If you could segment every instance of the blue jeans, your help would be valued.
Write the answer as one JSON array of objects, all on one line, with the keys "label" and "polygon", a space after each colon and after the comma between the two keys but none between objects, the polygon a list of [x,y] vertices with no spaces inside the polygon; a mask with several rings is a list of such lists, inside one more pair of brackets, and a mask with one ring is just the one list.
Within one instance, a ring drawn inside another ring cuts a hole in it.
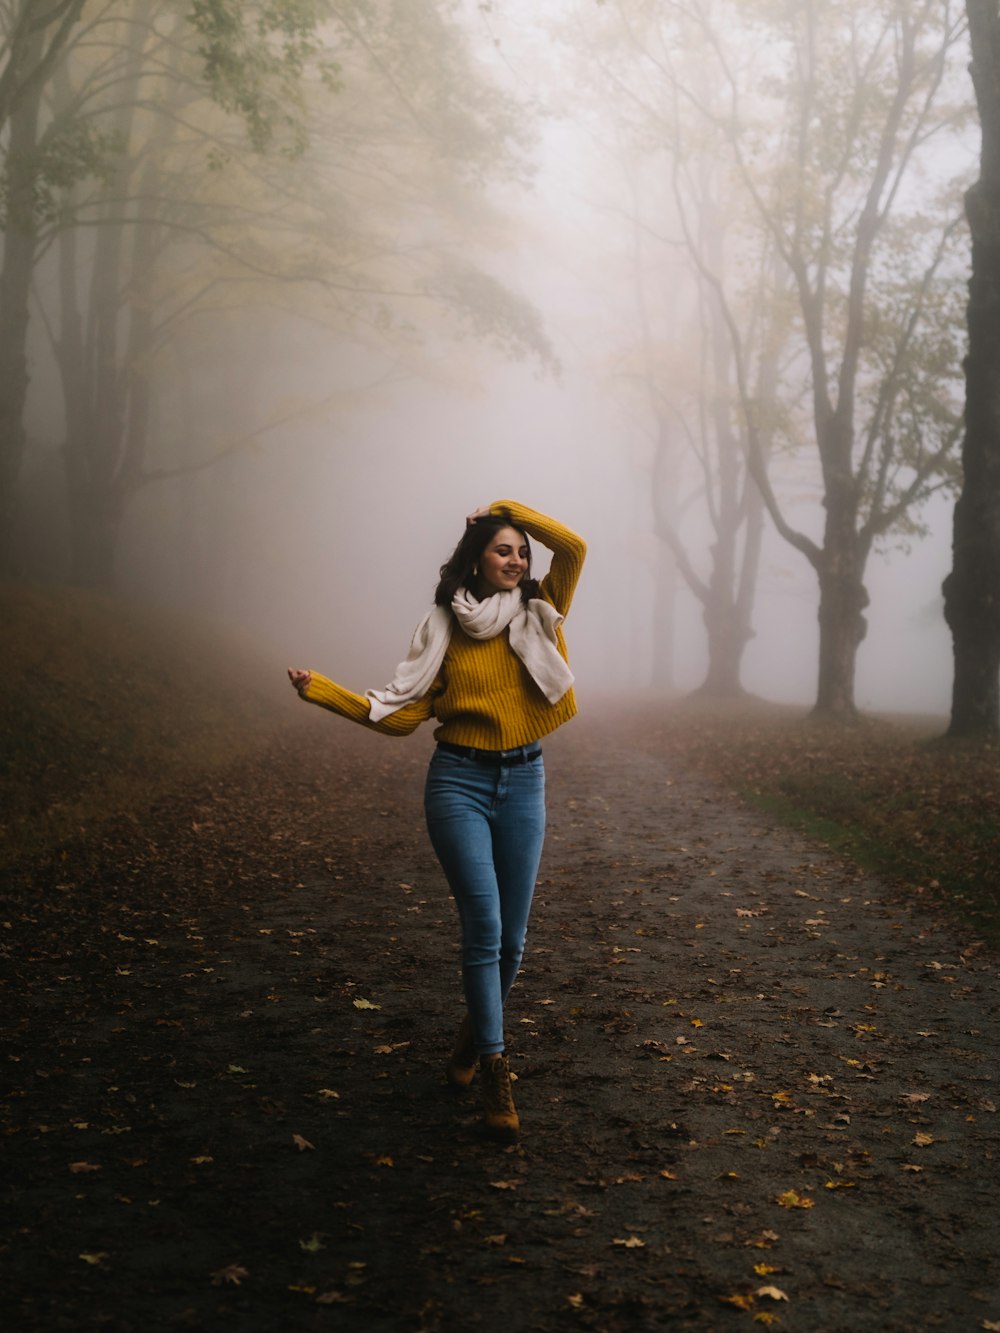
[{"label": "blue jeans", "polygon": [[462,971],[465,996],[480,1056],[504,1051],[503,1007],[520,965],[545,831],[544,772],[542,756],[521,763],[487,762],[438,748],[430,761],[425,788],[425,810],[429,835],[456,903],[462,931]]}]

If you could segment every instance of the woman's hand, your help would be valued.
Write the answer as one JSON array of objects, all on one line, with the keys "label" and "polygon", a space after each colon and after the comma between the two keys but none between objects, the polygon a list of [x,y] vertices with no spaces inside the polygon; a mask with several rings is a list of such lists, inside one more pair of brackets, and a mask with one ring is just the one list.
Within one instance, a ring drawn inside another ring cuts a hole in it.
[{"label": "woman's hand", "polygon": [[490,515],[491,512],[490,505],[479,507],[472,513],[466,517],[466,523],[467,527],[472,525],[480,518]]},{"label": "woman's hand", "polygon": [[288,668],[288,676],[293,686],[301,696],[305,690],[309,688],[312,678],[312,673],[308,670],[303,670],[292,668]]}]

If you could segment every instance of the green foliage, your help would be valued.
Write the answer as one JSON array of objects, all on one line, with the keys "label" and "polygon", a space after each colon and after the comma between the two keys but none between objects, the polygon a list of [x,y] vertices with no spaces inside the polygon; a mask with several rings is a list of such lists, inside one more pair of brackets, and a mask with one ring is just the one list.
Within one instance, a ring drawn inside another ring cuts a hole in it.
[{"label": "green foliage", "polygon": [[[66,212],[66,194],[75,186],[89,179],[105,186],[110,184],[116,161],[126,148],[122,135],[91,120],[68,120],[58,119],[49,126],[31,157],[29,165],[33,185],[31,218],[19,219],[21,225],[29,225],[39,230],[61,218]],[[0,172],[0,231],[9,226],[8,209],[11,163],[8,155]]]},{"label": "green foliage", "polygon": [[214,101],[222,108],[243,118],[253,149],[262,152],[271,146],[280,126],[290,136],[286,151],[295,156],[304,150],[308,139],[303,108],[302,81],[309,67],[315,65],[329,87],[335,88],[339,66],[324,55],[324,44],[318,28],[326,8],[317,0],[270,0],[252,5],[235,0],[193,0],[189,19],[200,40],[198,51],[203,61],[205,79]]}]

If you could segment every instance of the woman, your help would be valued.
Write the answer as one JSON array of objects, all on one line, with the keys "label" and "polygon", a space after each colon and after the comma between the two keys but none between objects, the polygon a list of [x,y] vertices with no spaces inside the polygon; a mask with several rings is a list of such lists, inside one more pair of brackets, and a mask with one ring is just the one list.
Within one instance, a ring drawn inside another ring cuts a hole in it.
[{"label": "woman", "polygon": [[[492,1137],[511,1142],[520,1134],[504,1046],[503,1008],[519,968],[544,835],[544,770],[539,739],[575,715],[576,705],[561,624],[569,608],[586,553],[585,542],[562,525],[514,501],[502,501],[469,514],[463,538],[441,570],[433,609],[416,629],[408,655],[388,687],[359,696],[313,672],[290,669],[288,675],[301,697],[385,734],[406,735],[433,715],[439,722],[425,789],[425,810],[430,837],[456,902],[462,930],[462,975],[467,1008],[447,1070],[452,1085],[466,1088],[480,1069],[485,1127]],[[551,569],[540,583],[531,578],[530,534],[553,551]]]}]

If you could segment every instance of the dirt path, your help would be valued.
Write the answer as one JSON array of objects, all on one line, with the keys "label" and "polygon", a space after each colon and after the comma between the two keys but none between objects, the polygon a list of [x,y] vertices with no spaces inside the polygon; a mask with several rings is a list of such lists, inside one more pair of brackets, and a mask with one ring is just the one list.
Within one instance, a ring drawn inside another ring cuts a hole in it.
[{"label": "dirt path", "polygon": [[616,1330],[781,1328],[795,1333],[1000,1328],[1000,1070],[1000,979],[995,960],[824,852],[771,825],[680,769],[654,718],[580,718],[546,744],[551,826],[524,970],[509,1019],[523,1142],[503,1149],[481,1139],[474,1098],[455,1098],[443,1083],[443,1062],[460,1012],[454,915],[423,833],[419,803],[430,736],[395,743],[313,716],[265,761],[164,805],[143,828],[122,826],[16,886],[3,911],[7,1169],[2,1304],[15,1330],[112,1329]]}]

